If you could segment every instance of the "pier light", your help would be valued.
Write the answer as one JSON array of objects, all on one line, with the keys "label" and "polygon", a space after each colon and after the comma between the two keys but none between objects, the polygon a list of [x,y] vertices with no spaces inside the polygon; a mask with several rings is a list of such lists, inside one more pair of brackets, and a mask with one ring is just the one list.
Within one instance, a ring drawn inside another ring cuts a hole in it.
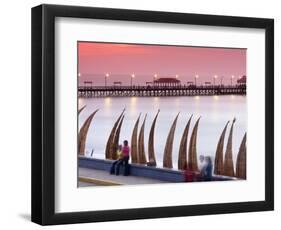
[{"label": "pier light", "polygon": [[156,80],[157,80],[158,75],[156,74],[154,74],[154,77],[152,82],[154,86]]},{"label": "pier light", "polygon": [[106,73],[105,76],[105,87],[107,87],[107,78],[110,76],[109,73]]},{"label": "pier light", "polygon": [[221,80],[220,84],[222,87],[223,83],[224,76],[221,76],[221,77],[220,81]]},{"label": "pier light", "polygon": [[199,77],[199,75],[197,73],[195,76],[195,87],[197,84],[197,80]]},{"label": "pier light", "polygon": [[216,79],[219,77],[216,75],[214,75],[214,87],[216,84]]},{"label": "pier light", "polygon": [[178,73],[177,75],[176,73],[176,79],[180,78],[179,77]]},{"label": "pier light", "polygon": [[133,84],[133,79],[135,78],[135,74],[133,74],[135,73],[131,74],[131,88]]},{"label": "pier light", "polygon": [[79,77],[81,77],[81,73],[79,71],[78,76]]},{"label": "pier light", "polygon": [[231,87],[233,83],[233,80],[235,77],[233,74],[231,77]]}]

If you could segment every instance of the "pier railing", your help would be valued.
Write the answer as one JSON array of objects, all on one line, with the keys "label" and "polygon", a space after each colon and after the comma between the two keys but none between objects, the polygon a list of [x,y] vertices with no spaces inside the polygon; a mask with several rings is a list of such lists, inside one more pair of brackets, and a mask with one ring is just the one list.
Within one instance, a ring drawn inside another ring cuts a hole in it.
[{"label": "pier railing", "polygon": [[219,85],[211,86],[213,85],[207,86],[184,85],[166,86],[118,86],[78,86],[78,96],[81,97],[129,97],[134,96],[138,97],[163,96],[197,96],[220,95],[246,95],[246,85],[239,85],[229,86]]}]

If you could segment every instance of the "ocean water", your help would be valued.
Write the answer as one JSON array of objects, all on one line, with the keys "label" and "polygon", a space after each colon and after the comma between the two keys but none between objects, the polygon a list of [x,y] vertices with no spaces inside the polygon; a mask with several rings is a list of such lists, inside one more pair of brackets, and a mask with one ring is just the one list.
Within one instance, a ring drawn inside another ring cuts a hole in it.
[{"label": "ocean water", "polygon": [[[173,147],[173,165],[175,169],[177,168],[178,154],[181,136],[189,118],[193,115],[188,137],[188,145],[193,127],[197,119],[201,116],[197,138],[197,156],[202,155],[211,156],[214,160],[217,143],[224,127],[227,121],[236,118],[233,134],[233,159],[235,164],[240,144],[244,135],[247,130],[247,109],[246,96],[227,95],[227,96],[162,97],[118,97],[96,98],[79,98],[78,103],[79,109],[86,104],[86,108],[80,113],[78,120],[79,130],[85,120],[94,110],[99,109],[92,121],[87,137],[86,144],[86,156],[91,156],[95,158],[104,159],[106,143],[112,128],[116,120],[125,107],[125,116],[120,135],[120,144],[124,140],[128,140],[130,145],[133,128],[139,114],[141,113],[141,117],[139,125],[139,131],[145,115],[147,114],[145,126],[145,142],[146,156],[148,149],[148,138],[151,125],[154,118],[159,108],[160,111],[155,128],[154,146],[157,160],[157,166],[162,167],[163,159],[163,153],[168,133],[173,121],[178,113],[180,112],[175,133]],[[229,124],[226,135],[225,146],[230,128]]]}]

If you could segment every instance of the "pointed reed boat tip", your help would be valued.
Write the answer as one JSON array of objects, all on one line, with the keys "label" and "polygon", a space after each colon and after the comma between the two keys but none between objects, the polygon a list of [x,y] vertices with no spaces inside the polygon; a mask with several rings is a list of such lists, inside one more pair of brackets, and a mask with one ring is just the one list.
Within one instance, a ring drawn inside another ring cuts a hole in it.
[{"label": "pointed reed boat tip", "polygon": [[140,130],[140,131],[138,139],[138,163],[145,164],[147,163],[145,151],[144,140],[144,134],[145,124],[147,115],[146,113]]},{"label": "pointed reed boat tip", "polygon": [[86,105],[82,106],[79,110],[78,108],[78,116],[86,107]]},{"label": "pointed reed boat tip", "polygon": [[188,121],[186,125],[183,133],[182,136],[180,143],[180,145],[178,157],[178,169],[180,170],[184,170],[187,164],[187,142],[189,130],[190,125],[192,116],[191,116]]},{"label": "pointed reed boat tip", "polygon": [[112,128],[108,139],[106,145],[105,155],[106,159],[112,159],[112,155],[113,157],[115,153],[113,152],[115,151],[114,148],[114,141],[116,132],[118,128],[118,125],[120,121],[122,118],[124,111],[124,109],[120,115],[119,115]]},{"label": "pointed reed boat tip", "polygon": [[79,134],[78,147],[79,155],[84,155],[85,153],[85,146],[87,134],[91,123],[93,118],[97,112],[98,110],[98,109],[91,113],[83,124],[81,128],[80,129]]},{"label": "pointed reed boat tip", "polygon": [[225,135],[227,128],[228,125],[230,121],[228,120],[225,125],[221,134],[218,142],[217,145],[215,157],[214,169],[214,173],[218,175],[222,175],[223,173],[223,163],[223,149],[224,145]]},{"label": "pointed reed boat tip", "polygon": [[235,176],[242,179],[246,179],[247,177],[247,172],[246,157],[247,159],[246,152],[246,132],[245,135],[244,135],[240,145],[238,155],[237,153],[236,167],[236,171]]},{"label": "pointed reed boat tip", "polygon": [[154,118],[153,120],[149,134],[148,147],[148,163],[149,161],[151,165],[156,166],[156,160],[154,148],[154,134],[156,122],[158,115],[160,111],[160,109],[158,109],[157,113]]},{"label": "pointed reed boat tip", "polygon": [[227,142],[226,149],[224,157],[224,166],[223,175],[227,176],[231,176],[231,177],[235,176],[234,170],[233,159],[232,141],[233,137],[233,132],[234,124],[236,120],[234,116],[230,130]]},{"label": "pointed reed boat tip", "polygon": [[138,131],[138,126],[141,114],[142,113],[140,113],[135,123],[132,134],[131,139],[131,153],[132,163],[138,163],[138,139],[137,135]]},{"label": "pointed reed boat tip", "polygon": [[197,119],[197,120],[193,128],[192,133],[190,139],[189,147],[188,152],[188,158],[187,165],[188,169],[194,171],[198,171],[197,154],[197,133],[199,125],[199,123],[201,116]]},{"label": "pointed reed boat tip", "polygon": [[169,168],[173,168],[172,155],[173,143],[174,139],[174,135],[176,127],[177,121],[179,114],[180,113],[178,113],[174,120],[170,129],[167,137],[165,146],[164,150],[163,163],[163,167]]}]

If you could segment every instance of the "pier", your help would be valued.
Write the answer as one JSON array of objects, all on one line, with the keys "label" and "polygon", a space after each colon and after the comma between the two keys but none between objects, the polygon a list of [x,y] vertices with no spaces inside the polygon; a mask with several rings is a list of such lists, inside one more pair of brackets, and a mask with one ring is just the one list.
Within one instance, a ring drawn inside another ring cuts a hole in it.
[{"label": "pier", "polygon": [[217,85],[210,85],[206,86],[204,85],[200,86],[190,85],[183,85],[161,86],[157,85],[157,86],[152,85],[144,86],[121,86],[117,85],[109,86],[88,86],[78,86],[78,97],[88,98],[97,97],[95,98],[104,97],[149,97],[182,96],[201,96],[224,95],[246,95],[246,85],[235,85],[231,86]]}]

